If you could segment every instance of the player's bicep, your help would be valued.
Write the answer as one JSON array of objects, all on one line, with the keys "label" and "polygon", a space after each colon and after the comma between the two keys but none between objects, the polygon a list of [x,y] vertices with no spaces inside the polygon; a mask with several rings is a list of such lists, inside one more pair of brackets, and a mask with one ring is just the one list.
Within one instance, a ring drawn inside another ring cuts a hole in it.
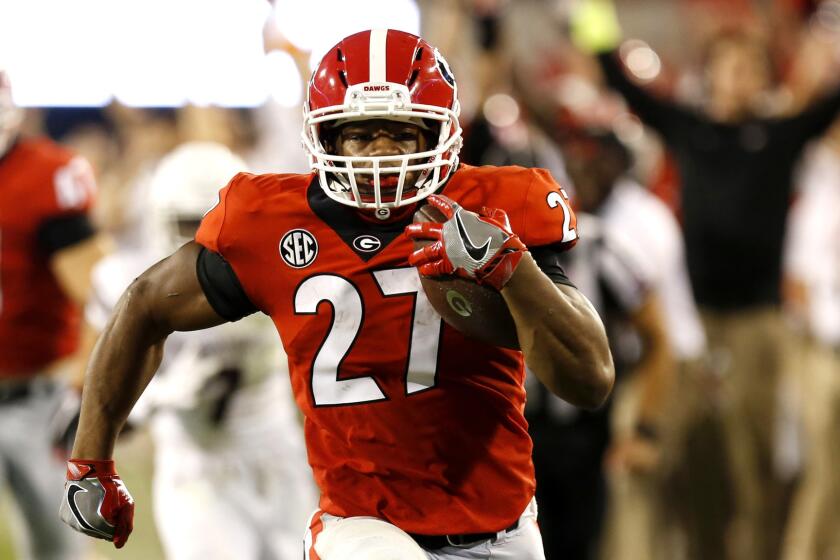
[{"label": "player's bicep", "polygon": [[154,265],[133,281],[120,300],[115,316],[122,314],[135,314],[149,323],[159,337],[164,337],[174,331],[184,331],[204,329],[224,323],[226,319],[217,313],[209,301],[199,280],[197,270],[198,257],[203,247],[193,242],[184,245],[173,254]]}]

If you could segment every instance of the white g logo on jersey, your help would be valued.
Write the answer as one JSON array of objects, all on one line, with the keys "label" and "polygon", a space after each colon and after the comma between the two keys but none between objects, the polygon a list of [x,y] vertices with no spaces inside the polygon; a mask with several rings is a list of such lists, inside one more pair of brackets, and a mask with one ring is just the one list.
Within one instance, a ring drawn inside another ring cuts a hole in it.
[{"label": "white g logo on jersey", "polygon": [[318,245],[314,236],[306,230],[300,229],[294,229],[286,233],[282,238],[279,245],[280,254],[284,261],[290,266],[294,268],[303,268],[311,264],[317,256],[318,250]]},{"label": "white g logo on jersey", "polygon": [[376,237],[369,235],[360,235],[353,240],[353,246],[356,250],[364,252],[374,252],[380,249],[381,245],[381,241]]}]

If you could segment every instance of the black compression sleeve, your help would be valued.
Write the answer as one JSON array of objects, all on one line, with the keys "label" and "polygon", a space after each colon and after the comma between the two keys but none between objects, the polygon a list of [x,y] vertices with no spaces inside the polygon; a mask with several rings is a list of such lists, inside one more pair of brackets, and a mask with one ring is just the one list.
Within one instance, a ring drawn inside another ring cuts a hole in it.
[{"label": "black compression sleeve", "polygon": [[72,214],[48,219],[41,224],[37,231],[37,243],[41,249],[50,255],[92,237],[96,233],[86,214]]},{"label": "black compression sleeve", "polygon": [[556,284],[561,284],[577,288],[565,273],[561,265],[561,251],[555,246],[549,245],[544,246],[529,248],[529,251],[540,269]]},{"label": "black compression sleeve", "polygon": [[229,321],[236,321],[256,312],[257,308],[249,299],[231,266],[220,254],[208,250],[202,247],[199,253],[196,264],[196,270],[199,282],[210,305],[221,317]]}]

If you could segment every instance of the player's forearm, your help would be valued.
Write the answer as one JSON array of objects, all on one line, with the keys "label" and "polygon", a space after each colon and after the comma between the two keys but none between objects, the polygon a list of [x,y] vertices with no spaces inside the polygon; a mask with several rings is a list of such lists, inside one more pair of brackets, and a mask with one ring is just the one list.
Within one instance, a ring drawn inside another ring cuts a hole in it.
[{"label": "player's forearm", "polygon": [[169,333],[168,329],[158,326],[139,300],[129,288],[95,347],[85,377],[80,421],[72,456],[77,458],[94,459],[111,459],[116,439],[130,411],[156,370],[160,363],[165,338]]},{"label": "player's forearm", "polygon": [[614,370],[605,332],[599,317],[586,298],[575,289],[561,290],[540,270],[532,258],[526,254],[511,279],[501,292],[515,321],[521,347],[529,367],[540,380],[554,393],[575,405],[592,409],[603,403],[612,388],[614,377]]}]

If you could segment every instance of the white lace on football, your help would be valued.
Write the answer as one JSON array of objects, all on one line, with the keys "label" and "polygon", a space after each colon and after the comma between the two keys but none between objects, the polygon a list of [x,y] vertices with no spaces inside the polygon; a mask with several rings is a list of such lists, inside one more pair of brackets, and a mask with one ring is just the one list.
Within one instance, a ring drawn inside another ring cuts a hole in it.
[{"label": "white lace on football", "polygon": [[[459,106],[456,100],[454,109],[436,106],[412,103],[406,85],[389,82],[368,82],[351,86],[347,91],[344,104],[308,111],[308,103],[304,104],[304,125],[302,135],[303,144],[310,157],[311,168],[318,172],[321,186],[330,198],[345,205],[369,209],[393,208],[418,201],[437,191],[459,161],[457,155],[462,143],[462,131],[458,122]],[[327,152],[318,132],[320,125],[327,123],[335,125],[347,122],[372,119],[384,119],[404,122],[435,121],[441,123],[436,148],[427,151],[401,155],[373,156],[338,156]],[[363,199],[356,180],[359,175],[373,176],[373,201]],[[398,179],[394,194],[389,193],[386,201],[382,194],[381,180],[383,175],[397,175]],[[413,185],[406,185],[406,174],[415,171],[421,172]]]}]

